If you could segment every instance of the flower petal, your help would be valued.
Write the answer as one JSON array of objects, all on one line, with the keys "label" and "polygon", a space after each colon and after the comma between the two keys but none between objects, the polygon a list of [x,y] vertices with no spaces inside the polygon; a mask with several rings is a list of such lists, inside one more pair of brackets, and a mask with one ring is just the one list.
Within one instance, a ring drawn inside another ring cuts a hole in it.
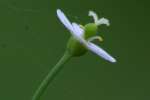
[{"label": "flower petal", "polygon": [[73,22],[72,25],[74,30],[78,36],[83,37],[84,33],[84,30],[81,28],[80,27],[77,23]]},{"label": "flower petal", "polygon": [[114,63],[115,61],[116,63],[116,59],[114,58],[101,48],[94,44],[90,42],[87,42],[87,46],[86,44],[88,50],[89,49],[91,51],[104,59]]},{"label": "flower petal", "polygon": [[79,25],[75,23],[71,24],[71,23],[67,18],[63,12],[59,9],[57,9],[57,15],[60,20],[70,32],[76,39],[81,40],[84,32],[85,31],[81,28],[80,27]]},{"label": "flower petal", "polygon": [[57,15],[59,19],[65,26],[69,31],[73,32],[74,31],[72,25],[68,19],[63,12],[59,9],[57,9]]},{"label": "flower petal", "polygon": [[73,35],[79,42],[83,44],[86,43],[86,42],[83,37],[84,31],[81,27],[80,29],[80,26],[77,24],[76,23],[72,23],[72,24],[74,31]]}]

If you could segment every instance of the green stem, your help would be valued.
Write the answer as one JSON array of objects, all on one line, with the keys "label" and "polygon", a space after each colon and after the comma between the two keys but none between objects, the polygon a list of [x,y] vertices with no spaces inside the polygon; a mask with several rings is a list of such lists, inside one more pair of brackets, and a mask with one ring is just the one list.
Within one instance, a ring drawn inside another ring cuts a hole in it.
[{"label": "green stem", "polygon": [[33,96],[32,100],[40,100],[40,98],[48,86],[53,80],[58,73],[63,67],[64,64],[71,58],[71,54],[70,54],[67,52],[65,52],[65,53],[55,66],[50,70],[48,74],[44,79],[38,88]]}]

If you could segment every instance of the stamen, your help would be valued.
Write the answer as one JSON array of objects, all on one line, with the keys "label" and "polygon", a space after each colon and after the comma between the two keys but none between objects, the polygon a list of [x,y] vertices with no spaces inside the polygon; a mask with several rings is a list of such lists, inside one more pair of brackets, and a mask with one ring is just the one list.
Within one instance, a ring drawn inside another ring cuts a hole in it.
[{"label": "stamen", "polygon": [[93,17],[95,24],[98,25],[104,24],[108,26],[110,25],[109,20],[105,18],[100,18],[99,20],[97,14],[93,11],[89,11],[89,16]]},{"label": "stamen", "polygon": [[101,42],[103,41],[103,38],[99,36],[94,36],[90,38],[89,37],[88,42],[90,42],[97,39],[98,40]]},{"label": "stamen", "polygon": [[89,11],[89,16],[93,17],[95,24],[98,20],[98,17],[96,13],[93,11]]},{"label": "stamen", "polygon": [[97,25],[106,24],[108,27],[110,25],[109,20],[105,18],[103,18],[99,19],[96,23]]}]

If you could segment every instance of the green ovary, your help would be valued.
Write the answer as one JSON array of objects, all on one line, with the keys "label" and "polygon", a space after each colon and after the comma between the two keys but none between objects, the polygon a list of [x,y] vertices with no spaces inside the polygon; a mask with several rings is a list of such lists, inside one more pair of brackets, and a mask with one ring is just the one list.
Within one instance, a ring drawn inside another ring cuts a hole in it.
[{"label": "green ovary", "polygon": [[86,24],[84,27],[85,32],[84,36],[86,40],[87,39],[96,35],[97,31],[98,28],[96,24],[92,23],[88,23],[90,24]]}]

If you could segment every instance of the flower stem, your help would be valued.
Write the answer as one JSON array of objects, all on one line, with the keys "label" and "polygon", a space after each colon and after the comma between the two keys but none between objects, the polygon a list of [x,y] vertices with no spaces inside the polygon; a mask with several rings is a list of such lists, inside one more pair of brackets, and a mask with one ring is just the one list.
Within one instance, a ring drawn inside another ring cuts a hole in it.
[{"label": "flower stem", "polygon": [[45,91],[48,86],[53,80],[58,73],[63,67],[64,64],[70,59],[72,55],[66,51],[65,53],[55,66],[50,70],[48,74],[41,83],[33,96],[32,100],[40,100],[40,99],[42,95]]}]

